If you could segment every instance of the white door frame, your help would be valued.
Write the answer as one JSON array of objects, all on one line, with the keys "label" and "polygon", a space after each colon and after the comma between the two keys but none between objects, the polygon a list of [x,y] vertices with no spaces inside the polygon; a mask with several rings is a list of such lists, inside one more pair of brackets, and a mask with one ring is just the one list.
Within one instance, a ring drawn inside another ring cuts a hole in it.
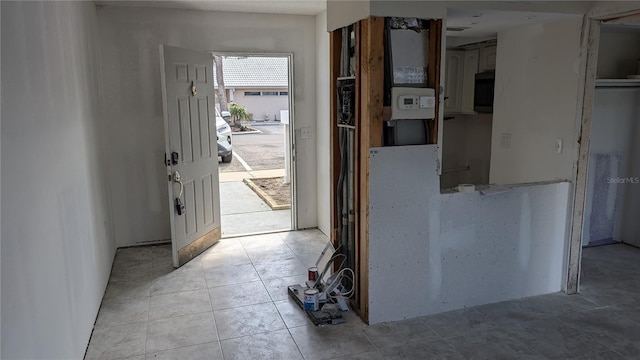
[{"label": "white door frame", "polygon": [[579,292],[582,246],[582,233],[584,218],[589,153],[590,149],[590,134],[591,128],[599,47],[601,25],[604,20],[626,17],[631,14],[639,14],[640,10],[636,9],[628,9],[621,11],[606,12],[585,15],[583,22],[581,52],[586,55],[580,61],[580,73],[585,75],[580,80],[583,91],[579,98],[578,105],[576,128],[577,138],[579,143],[578,158],[574,166],[574,175],[572,181],[574,185],[568,252],[567,273],[565,290],[567,294],[575,294]]},{"label": "white door frame", "polygon": [[295,131],[295,106],[294,95],[295,91],[294,84],[294,53],[264,52],[229,52],[209,50],[212,55],[224,56],[263,57],[274,57],[287,58],[288,62],[288,86],[289,118],[290,126],[289,139],[291,146],[289,158],[284,161],[288,162],[291,173],[291,230],[298,230],[297,201],[297,168],[296,164],[297,158],[296,153],[297,151]]}]

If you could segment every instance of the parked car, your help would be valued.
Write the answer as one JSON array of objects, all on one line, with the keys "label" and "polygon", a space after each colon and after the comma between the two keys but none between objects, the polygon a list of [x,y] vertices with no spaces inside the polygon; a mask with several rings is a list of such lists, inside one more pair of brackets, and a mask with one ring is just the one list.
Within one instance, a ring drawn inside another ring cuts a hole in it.
[{"label": "parked car", "polygon": [[216,108],[216,122],[217,138],[218,156],[220,156],[223,163],[230,163],[232,160],[232,132],[230,127],[226,121],[222,117]]}]

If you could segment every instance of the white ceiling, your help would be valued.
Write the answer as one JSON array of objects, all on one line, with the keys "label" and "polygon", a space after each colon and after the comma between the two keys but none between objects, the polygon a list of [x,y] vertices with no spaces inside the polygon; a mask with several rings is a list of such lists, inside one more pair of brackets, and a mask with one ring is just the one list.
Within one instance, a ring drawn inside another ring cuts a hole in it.
[{"label": "white ceiling", "polygon": [[98,0],[94,2],[98,5],[109,6],[155,7],[198,10],[215,11],[242,12],[284,14],[309,15],[315,15],[325,10],[326,6],[325,0],[218,0],[173,0],[167,1],[145,0]]},{"label": "white ceiling", "polygon": [[[417,5],[421,1],[428,1],[448,7],[447,28],[458,27],[469,28],[458,32],[448,31],[447,36],[481,38],[494,37],[498,31],[512,27],[560,19],[577,14],[582,14],[595,3],[590,1],[470,1],[413,0]],[[106,6],[121,6],[154,7],[199,10],[282,14],[315,15],[326,9],[326,0],[165,0],[95,0],[96,4]]]},{"label": "white ceiling", "polygon": [[447,28],[466,28],[465,30],[459,31],[447,31],[447,36],[468,37],[494,37],[498,31],[523,25],[539,23],[561,19],[576,15],[568,14],[535,12],[521,11],[510,11],[479,9],[457,8],[449,8],[447,15]]}]

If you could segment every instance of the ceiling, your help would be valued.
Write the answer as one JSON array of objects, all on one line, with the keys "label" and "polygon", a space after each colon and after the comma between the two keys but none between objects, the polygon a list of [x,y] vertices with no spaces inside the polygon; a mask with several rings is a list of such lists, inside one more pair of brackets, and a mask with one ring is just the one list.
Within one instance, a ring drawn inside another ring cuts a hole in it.
[{"label": "ceiling", "polygon": [[[571,14],[551,13],[520,11],[510,11],[479,9],[457,8],[449,8],[447,14],[447,35],[459,37],[495,37],[497,33],[502,30],[523,25],[539,23],[561,19],[576,16]],[[456,28],[465,30],[459,31],[451,31]]]},{"label": "ceiling", "polygon": [[[471,1],[467,0],[453,1],[431,0],[407,0],[414,1],[418,4],[423,1],[446,6],[448,10],[447,28],[463,28],[463,31],[447,31],[447,36],[482,38],[495,37],[498,31],[513,27],[565,18],[574,14],[583,14],[595,3],[591,1],[548,1],[543,0],[529,1]],[[95,0],[96,5],[109,6],[121,6],[152,7],[215,11],[308,15],[316,15],[326,9],[327,0]],[[386,0],[390,1],[403,1],[401,0]]]},{"label": "ceiling", "polygon": [[326,6],[325,0],[230,0],[211,0],[207,1],[199,0],[173,0],[167,1],[145,0],[119,0],[115,1],[107,0],[96,0],[95,4],[105,6],[120,6],[153,7],[213,11],[264,13],[283,14],[308,15],[315,15],[325,10]]}]

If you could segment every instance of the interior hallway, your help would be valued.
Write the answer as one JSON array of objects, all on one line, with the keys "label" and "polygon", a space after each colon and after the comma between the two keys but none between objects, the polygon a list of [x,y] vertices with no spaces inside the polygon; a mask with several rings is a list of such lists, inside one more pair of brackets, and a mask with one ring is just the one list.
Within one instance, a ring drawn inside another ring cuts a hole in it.
[{"label": "interior hallway", "polygon": [[286,286],[305,280],[307,267],[313,264],[327,237],[318,231],[313,230],[226,239],[178,270],[172,270],[169,245],[123,249],[118,251],[108,286],[87,353],[87,358],[171,359],[478,359],[638,359],[640,355],[640,249],[621,244],[583,250],[582,295],[551,294],[471,308],[399,322],[367,326],[351,315],[347,324],[315,328],[287,297]]}]

